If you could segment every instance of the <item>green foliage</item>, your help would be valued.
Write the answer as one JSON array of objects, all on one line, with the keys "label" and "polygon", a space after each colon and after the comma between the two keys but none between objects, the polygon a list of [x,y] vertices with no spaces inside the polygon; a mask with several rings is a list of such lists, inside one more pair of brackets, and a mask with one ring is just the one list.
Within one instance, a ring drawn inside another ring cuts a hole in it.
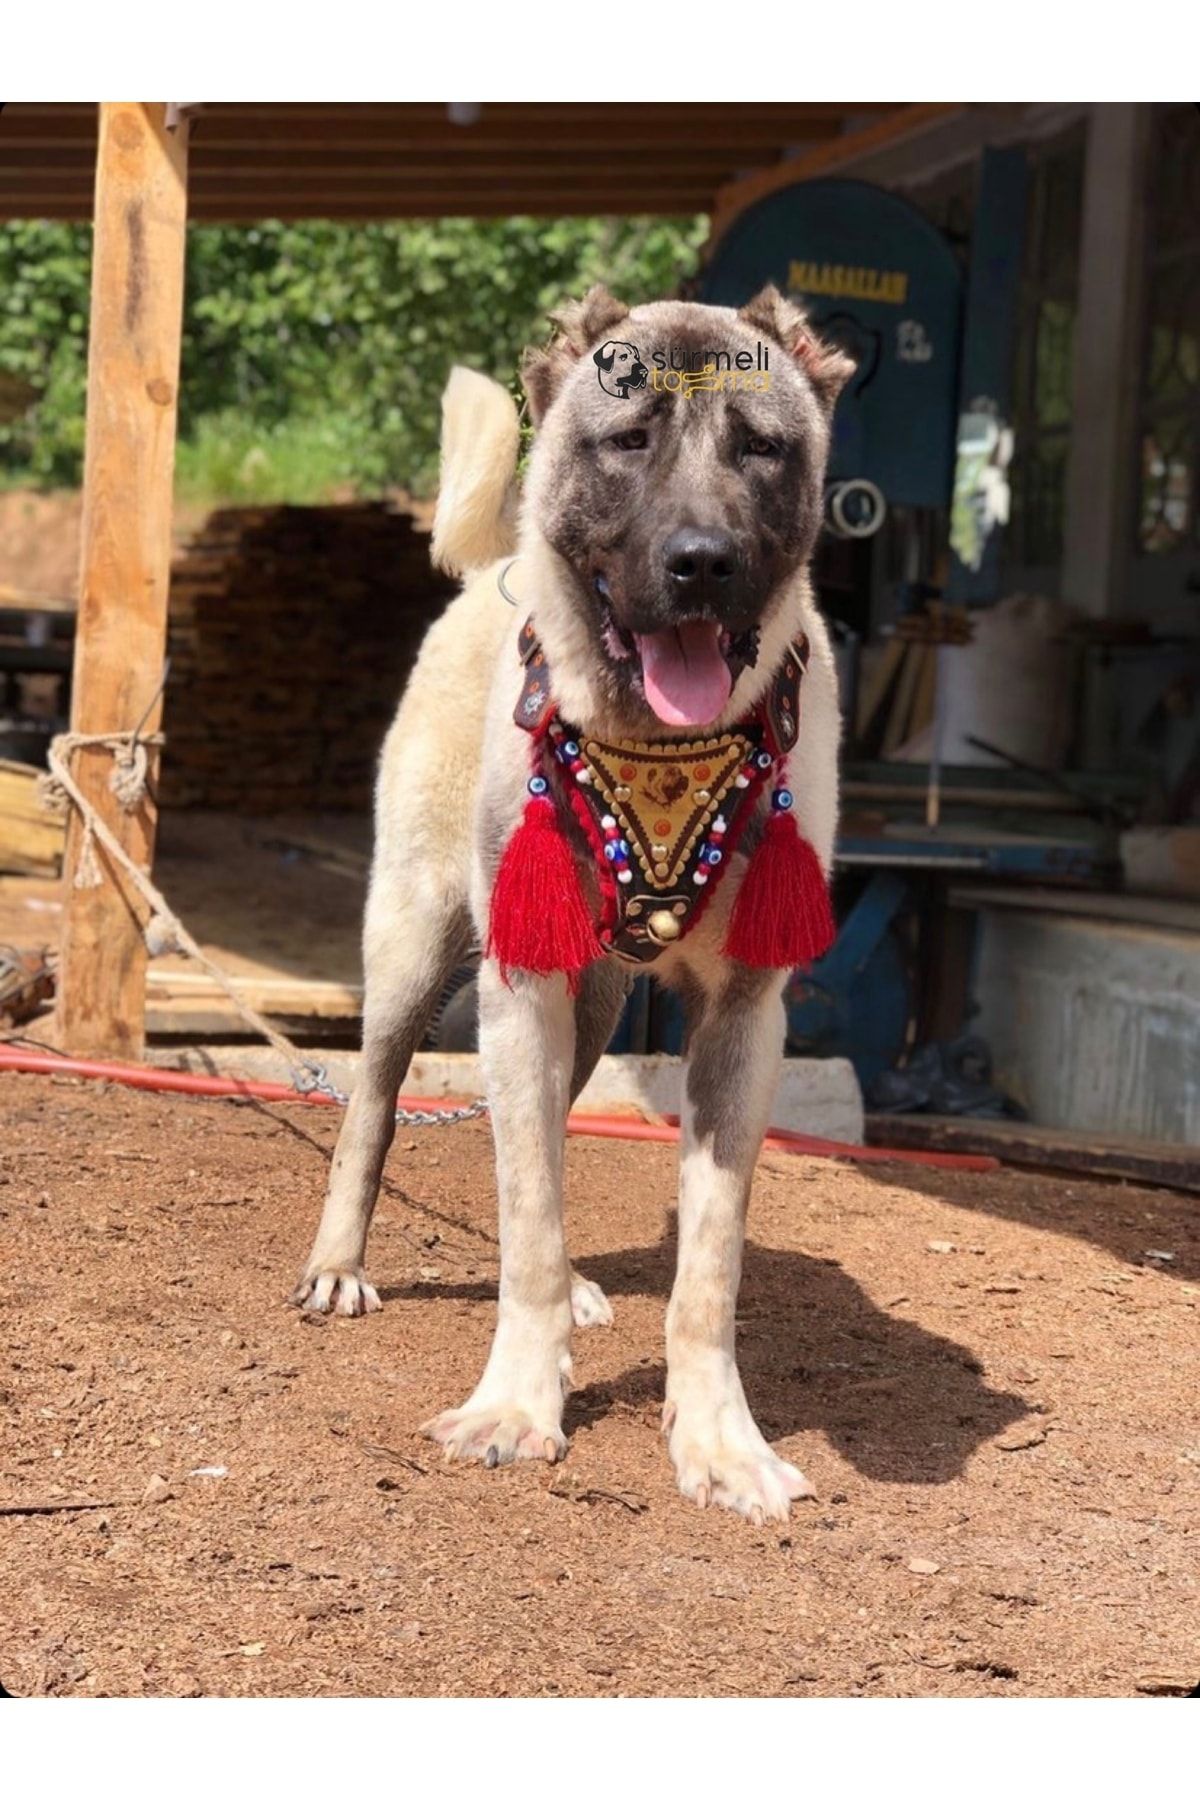
[{"label": "green foliage", "polygon": [[[198,226],[189,231],[179,453],[180,483],[196,496],[310,500],[341,486],[368,494],[396,484],[427,492],[435,479],[440,392],[452,361],[465,361],[509,383],[524,345],[543,336],[547,311],[601,279],[631,304],[673,293],[695,269],[704,220],[513,219],[345,226],[321,222],[241,228]],[[0,226],[0,480],[53,485],[78,481],[82,452],[91,228],[40,223]]]}]

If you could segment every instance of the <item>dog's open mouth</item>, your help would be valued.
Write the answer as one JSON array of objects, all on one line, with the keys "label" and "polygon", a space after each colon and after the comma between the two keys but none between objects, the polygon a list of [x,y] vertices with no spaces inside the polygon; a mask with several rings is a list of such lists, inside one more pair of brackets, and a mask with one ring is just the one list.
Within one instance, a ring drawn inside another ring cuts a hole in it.
[{"label": "dog's open mouth", "polygon": [[634,677],[652,711],[666,724],[677,726],[706,726],[718,717],[728,701],[737,672],[754,659],[753,646],[757,633],[733,634],[717,622],[706,619],[687,620],[665,630],[645,634],[622,627],[607,599],[603,599],[603,636],[606,649],[614,661],[625,664],[635,659],[639,671]]}]

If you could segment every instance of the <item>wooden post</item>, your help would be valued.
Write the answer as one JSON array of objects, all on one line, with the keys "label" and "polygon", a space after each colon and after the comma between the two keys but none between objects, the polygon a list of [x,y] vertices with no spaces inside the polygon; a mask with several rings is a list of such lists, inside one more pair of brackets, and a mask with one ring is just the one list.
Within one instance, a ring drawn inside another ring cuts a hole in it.
[{"label": "wooden post", "polygon": [[[168,132],[163,103],[101,103],[96,177],[80,584],[73,680],[72,730],[83,734],[131,731],[145,715],[145,731],[157,731],[165,647],[185,245],[187,121]],[[67,844],[56,1032],[60,1045],[74,1053],[140,1059],[144,1045],[145,974],[144,909],[97,844],[100,886],[74,886],[82,839],[78,817],[72,817]],[[150,793],[133,813],[123,811],[110,789],[113,755],[102,747],[77,749],[73,765],[78,784],[140,867],[150,869],[155,835],[157,756],[150,754]]]},{"label": "wooden post", "polygon": [[1123,609],[1128,581],[1136,478],[1136,403],[1141,370],[1142,303],[1149,106],[1130,103],[1096,103],[1089,122],[1081,236],[1071,436],[1067,472],[1062,588],[1063,599],[1094,618],[1111,617]]}]

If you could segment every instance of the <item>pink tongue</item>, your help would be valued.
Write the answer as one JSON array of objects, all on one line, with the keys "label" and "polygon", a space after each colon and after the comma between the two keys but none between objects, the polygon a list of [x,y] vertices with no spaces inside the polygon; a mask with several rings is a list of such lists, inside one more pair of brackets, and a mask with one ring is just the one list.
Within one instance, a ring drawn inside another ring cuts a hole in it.
[{"label": "pink tongue", "polygon": [[692,621],[670,630],[652,634],[634,634],[641,660],[646,699],[658,717],[670,725],[706,725],[716,718],[729,698],[733,678],[719,647],[720,628],[714,622]]}]

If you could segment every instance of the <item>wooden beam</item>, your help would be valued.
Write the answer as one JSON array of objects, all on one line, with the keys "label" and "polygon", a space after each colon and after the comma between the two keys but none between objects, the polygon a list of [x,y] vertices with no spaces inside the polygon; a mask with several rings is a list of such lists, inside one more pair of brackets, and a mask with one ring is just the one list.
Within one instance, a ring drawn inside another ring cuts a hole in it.
[{"label": "wooden beam", "polygon": [[[706,146],[767,153],[841,132],[846,117],[894,110],[894,105],[823,102],[756,106],[737,103],[697,104],[486,104],[477,122],[466,127],[453,123],[444,106],[416,103],[370,104],[272,103],[251,106],[228,103],[206,104],[193,149],[195,158],[205,158],[215,146],[253,152],[282,143],[332,150],[395,151],[425,156],[472,147],[492,153],[519,147],[604,154],[618,147]],[[0,152],[6,145],[33,147],[95,145],[95,109],[84,107],[39,108],[15,102],[7,106],[0,121]]]},{"label": "wooden beam", "polygon": [[1098,1136],[1008,1120],[924,1114],[866,1114],[865,1137],[869,1145],[942,1152],[993,1155],[1005,1162],[1036,1168],[1088,1174],[1200,1193],[1200,1155],[1193,1146],[1141,1137]]},{"label": "wooden beam", "polygon": [[[93,734],[158,728],[167,613],[172,493],[182,317],[186,207],[187,123],[168,133],[163,103],[102,103],[97,157],[79,604],[74,665],[72,731]],[[77,816],[68,833],[56,1035],[71,1052],[139,1059],[143,1051],[146,965],[142,910],[98,846],[96,856],[103,878],[97,887],[77,886],[82,836]],[[144,869],[151,865],[156,821],[153,791],[158,759],[151,755],[151,791],[133,813],[122,811],[110,789],[113,757],[101,747],[84,747],[74,755],[75,780],[129,854]]]},{"label": "wooden beam", "polygon": [[[265,220],[351,222],[391,222],[409,219],[544,217],[684,216],[705,213],[711,201],[711,189],[631,188],[628,184],[620,191],[547,190],[540,186],[528,190],[486,191],[464,190],[452,196],[405,191],[373,196],[298,195],[281,204],[277,195],[274,200],[196,199],[189,207],[191,223],[258,224]],[[35,219],[79,221],[88,216],[84,204],[61,196],[32,205],[0,194],[0,221]]]},{"label": "wooden beam", "polygon": [[[191,153],[189,213],[197,220],[491,217],[515,213],[631,215],[709,210],[713,192],[743,171],[831,140],[835,146],[861,140],[843,135],[849,103],[808,102],[792,104],[486,104],[474,125],[457,126],[437,104],[225,104],[205,106]],[[89,213],[97,111],[92,106],[9,103],[0,114],[0,218],[85,218]],[[856,119],[897,109],[880,105],[854,111]]]},{"label": "wooden beam", "polygon": [[964,108],[946,103],[919,103],[895,107],[865,128],[836,137],[802,155],[734,181],[719,189],[715,197],[709,251],[742,212],[768,195],[797,182],[837,173],[839,168],[875,150],[894,145],[945,120]]}]

